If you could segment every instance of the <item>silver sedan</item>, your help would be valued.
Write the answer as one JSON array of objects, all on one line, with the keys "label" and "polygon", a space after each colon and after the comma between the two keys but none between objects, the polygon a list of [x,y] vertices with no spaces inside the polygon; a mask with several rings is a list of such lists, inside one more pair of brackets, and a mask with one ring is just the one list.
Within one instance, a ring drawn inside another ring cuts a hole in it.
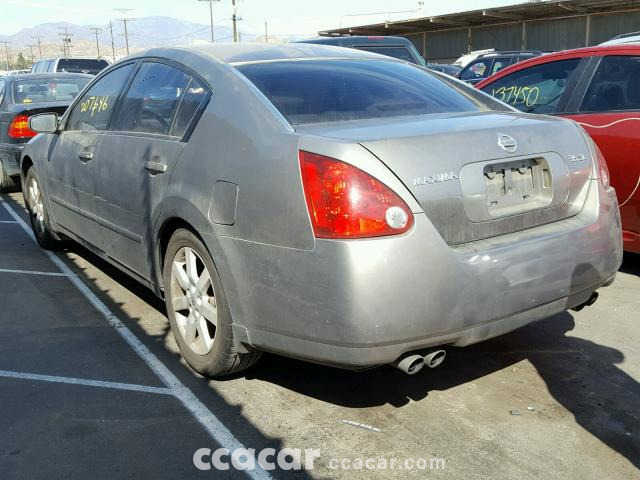
[{"label": "silver sedan", "polygon": [[451,78],[401,61],[361,51],[316,45],[265,46],[245,44],[155,49],[126,58],[97,75],[61,118],[49,113],[31,118],[30,127],[41,133],[26,146],[20,163],[23,188],[35,235],[43,248],[55,248],[61,240],[76,240],[165,298],[171,327],[185,360],[199,373],[217,378],[250,366],[266,351],[330,365],[356,369],[392,363],[408,373],[439,364],[443,357],[432,349],[444,345],[466,346],[571,308],[580,308],[595,301],[597,289],[612,282],[622,258],[620,218],[604,159],[591,139],[573,121],[523,114]]}]

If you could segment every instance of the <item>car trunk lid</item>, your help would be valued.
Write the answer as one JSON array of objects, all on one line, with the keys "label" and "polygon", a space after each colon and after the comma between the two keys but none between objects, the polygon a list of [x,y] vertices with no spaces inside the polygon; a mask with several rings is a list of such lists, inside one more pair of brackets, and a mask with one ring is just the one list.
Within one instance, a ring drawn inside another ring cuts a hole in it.
[{"label": "car trunk lid", "polygon": [[526,229],[567,218],[579,212],[585,200],[592,168],[589,148],[575,124],[560,119],[514,113],[483,112],[470,114],[429,115],[399,119],[350,122],[329,126],[307,126],[297,128],[305,133],[359,143],[388,166],[410,191],[448,244],[456,245]]}]

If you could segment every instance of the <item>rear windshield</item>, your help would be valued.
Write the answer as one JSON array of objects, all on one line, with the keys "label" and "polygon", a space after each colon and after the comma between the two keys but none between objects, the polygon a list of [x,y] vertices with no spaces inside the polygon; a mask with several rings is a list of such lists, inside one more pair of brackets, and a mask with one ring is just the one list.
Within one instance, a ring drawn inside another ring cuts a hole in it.
[{"label": "rear windshield", "polygon": [[440,113],[470,112],[485,109],[481,104],[422,68],[398,61],[351,60],[311,60],[245,64],[235,67],[254,83],[292,125],[384,118]]},{"label": "rear windshield", "polygon": [[38,78],[40,79],[19,80],[13,84],[13,95],[14,103],[19,104],[72,101],[89,81],[91,78]]},{"label": "rear windshield", "polygon": [[57,72],[80,73],[92,74],[95,75],[108,66],[108,62],[104,60],[92,59],[61,59],[58,61]]},{"label": "rear windshield", "polygon": [[419,61],[412,53],[410,49],[406,47],[402,46],[376,46],[369,45],[365,46],[354,46],[353,48],[360,50],[366,51],[383,55],[395,58],[409,62],[414,63],[418,63]]}]

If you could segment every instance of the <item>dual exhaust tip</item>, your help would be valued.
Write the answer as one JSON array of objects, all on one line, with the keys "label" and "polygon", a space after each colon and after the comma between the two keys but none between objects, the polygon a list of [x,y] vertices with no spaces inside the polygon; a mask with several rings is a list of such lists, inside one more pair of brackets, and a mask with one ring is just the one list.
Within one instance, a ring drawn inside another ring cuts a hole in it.
[{"label": "dual exhaust tip", "polygon": [[442,364],[446,356],[446,352],[443,350],[435,350],[426,355],[413,354],[409,354],[405,356],[402,356],[391,365],[409,375],[413,375],[419,372],[424,367],[435,368]]}]

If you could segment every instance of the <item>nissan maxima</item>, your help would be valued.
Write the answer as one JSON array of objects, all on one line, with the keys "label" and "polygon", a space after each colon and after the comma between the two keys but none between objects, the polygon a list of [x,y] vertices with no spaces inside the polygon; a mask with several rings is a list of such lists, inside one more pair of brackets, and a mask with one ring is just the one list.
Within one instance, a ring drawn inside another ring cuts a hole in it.
[{"label": "nissan maxima", "polygon": [[573,121],[522,113],[450,77],[402,61],[352,49],[302,44],[275,46],[243,44],[154,49],[124,59],[104,70],[85,88],[63,116],[44,114],[30,118],[30,128],[41,133],[25,147],[21,162],[23,190],[35,237],[43,248],[55,248],[63,240],[76,240],[165,298],[171,328],[185,360],[196,371],[213,378],[227,375],[252,365],[264,351],[354,370],[392,363],[409,374],[443,360],[433,349],[445,345],[466,346],[572,308],[581,308],[595,301],[597,289],[611,283],[621,262],[622,242],[617,202],[602,155],[586,133]]}]

